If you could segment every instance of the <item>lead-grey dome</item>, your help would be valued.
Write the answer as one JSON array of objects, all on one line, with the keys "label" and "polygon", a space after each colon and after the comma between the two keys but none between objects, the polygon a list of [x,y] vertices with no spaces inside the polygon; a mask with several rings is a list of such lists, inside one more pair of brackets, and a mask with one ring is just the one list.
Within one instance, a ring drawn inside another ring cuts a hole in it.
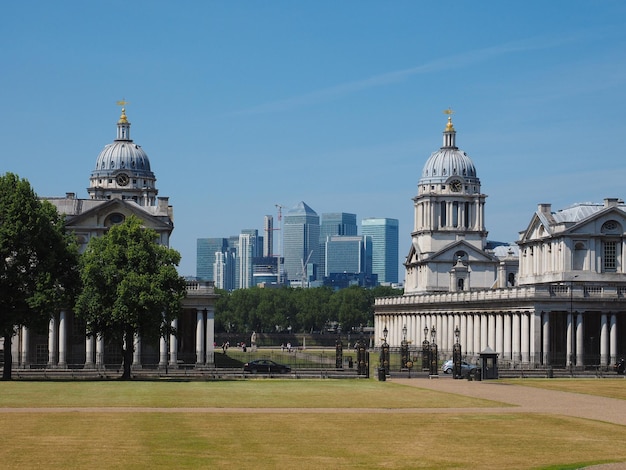
[{"label": "lead-grey dome", "polygon": [[130,124],[127,119],[124,108],[122,114],[117,124],[117,137],[115,141],[105,146],[97,158],[96,165],[92,175],[99,177],[113,176],[122,171],[134,177],[154,179],[154,175],[151,170],[148,156],[144,150],[130,138]]},{"label": "lead-grey dome", "polygon": [[443,134],[443,146],[437,151],[432,153],[423,168],[420,184],[433,183],[444,183],[454,176],[458,176],[468,183],[478,182],[476,169],[472,160],[465,152],[456,147],[455,142],[455,131],[449,116],[448,122],[445,130]]}]

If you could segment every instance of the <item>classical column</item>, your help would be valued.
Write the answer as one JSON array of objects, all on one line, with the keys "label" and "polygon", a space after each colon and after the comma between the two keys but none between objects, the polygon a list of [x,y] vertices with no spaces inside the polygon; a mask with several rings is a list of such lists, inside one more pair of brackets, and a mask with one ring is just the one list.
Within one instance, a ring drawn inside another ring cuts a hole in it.
[{"label": "classical column", "polygon": [[521,322],[519,313],[513,313],[512,322],[512,356],[513,364],[520,363],[522,358],[521,355]]},{"label": "classical column", "polygon": [[584,331],[583,324],[583,314],[579,312],[576,316],[576,366],[584,366],[584,348],[583,335]]},{"label": "classical column", "polygon": [[496,334],[495,341],[495,351],[499,353],[502,358],[504,354],[504,331],[503,316],[502,312],[496,313],[495,324],[495,331],[496,329],[495,336]]},{"label": "classical column", "polygon": [[[176,335],[172,333],[169,338],[170,357],[169,362],[170,367],[178,367],[177,349],[178,351],[178,340]],[[173,331],[177,331],[178,327],[178,318],[172,320],[171,326]]]},{"label": "classical column", "polygon": [[617,321],[616,314],[610,314],[610,356],[609,361],[610,359],[610,364],[617,364]]},{"label": "classical column", "polygon": [[503,324],[504,332],[503,359],[508,360],[512,360],[512,312],[506,312],[503,319],[504,325]]},{"label": "classical column", "polygon": [[497,350],[496,339],[496,315],[492,313],[488,315],[488,346],[495,351]]},{"label": "classical column", "polygon": [[466,342],[465,346],[466,354],[471,355],[475,355],[474,340],[474,315],[469,313],[466,317]]},{"label": "classical column", "polygon": [[476,352],[479,353],[486,349],[488,345],[489,337],[489,314],[480,314],[481,321],[480,326],[480,350]]},{"label": "classical column", "polygon": [[21,352],[20,345],[21,329],[14,331],[12,338],[11,344],[12,364],[13,369],[20,366],[21,362]]},{"label": "classical column", "polygon": [[568,366],[573,367],[574,365],[574,350],[573,346],[574,330],[574,316],[571,312],[567,316],[566,352]]},{"label": "classical column", "polygon": [[204,314],[203,309],[198,308],[197,311],[196,336],[196,362],[198,365],[204,363],[204,356],[205,352],[204,347]]},{"label": "classical column", "polygon": [[104,339],[102,334],[100,333],[101,334],[97,334],[96,341],[96,368],[100,369],[104,367]]},{"label": "classical column", "polygon": [[449,315],[447,314],[440,315],[441,319],[441,328],[438,328],[438,335],[439,339],[438,340],[440,347],[441,352],[445,354],[444,351],[449,351],[448,344],[448,321]]},{"label": "classical column", "polygon": [[609,330],[608,319],[607,314],[601,314],[600,331],[600,364],[604,366],[609,364]]},{"label": "classical column", "polygon": [[207,309],[206,328],[206,364],[214,365],[214,355],[215,341],[214,330],[215,314],[213,305],[208,305],[206,311]]},{"label": "classical column", "polygon": [[57,364],[57,356],[58,352],[57,348],[58,342],[57,343],[56,324],[56,316],[53,314],[49,321],[48,332],[48,367],[55,367]]},{"label": "classical column", "polygon": [[94,360],[95,336],[86,336],[85,342],[85,346],[86,356],[84,367],[86,369],[91,369],[95,367]]},{"label": "classical column", "polygon": [[481,327],[482,319],[481,321],[482,315],[479,313],[475,313],[473,316],[473,353],[477,357],[481,350],[481,333],[482,329]]},{"label": "classical column", "polygon": [[67,368],[67,314],[65,310],[61,310],[59,314],[59,337],[58,348],[59,356],[58,367],[63,368]]},{"label": "classical column", "polygon": [[29,350],[30,344],[29,346],[30,335],[29,331],[27,327],[23,326],[22,329],[22,333],[21,356],[21,362],[20,366],[24,368],[30,365]]},{"label": "classical column", "polygon": [[542,362],[543,366],[551,364],[550,350],[550,321],[549,323],[550,316],[550,312],[542,312],[542,333],[543,337],[542,350]]},{"label": "classical column", "polygon": [[132,368],[137,369],[142,369],[141,357],[142,341],[141,337],[138,333],[134,333],[132,341],[133,341],[133,359]]},{"label": "classical column", "polygon": [[530,330],[530,324],[529,313],[525,312],[521,314],[521,342],[522,364],[528,364],[530,359],[530,336],[529,338]]}]

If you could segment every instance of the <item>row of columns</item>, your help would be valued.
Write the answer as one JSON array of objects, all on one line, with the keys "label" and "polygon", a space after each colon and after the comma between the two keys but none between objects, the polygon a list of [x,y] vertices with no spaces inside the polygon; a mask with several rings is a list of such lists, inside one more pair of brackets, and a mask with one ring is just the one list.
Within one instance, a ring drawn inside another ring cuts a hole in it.
[{"label": "row of columns", "polygon": [[[196,332],[195,336],[196,352],[196,366],[209,365],[214,364],[214,310],[212,306],[208,308],[196,308]],[[64,368],[68,366],[67,361],[68,315],[67,311],[61,311],[57,317],[53,315],[49,322],[48,335],[48,367]],[[23,327],[13,338],[12,345],[12,354],[17,367],[28,367],[32,362],[30,355],[30,333],[27,327]],[[104,339],[102,335],[87,336],[85,340],[85,350],[86,356],[84,368],[100,368],[104,366]],[[171,367],[176,367],[178,363],[178,338],[172,333],[168,338],[161,337],[159,344],[159,367],[164,368],[167,364]],[[132,368],[141,368],[142,341],[140,336],[135,334],[133,341],[134,350]],[[173,330],[178,330],[178,319],[174,319],[171,324]]]},{"label": "row of columns", "polygon": [[[441,351],[451,351],[455,340],[454,330],[458,325],[460,332],[460,341],[467,355],[476,356],[489,347],[499,354],[501,359],[515,363],[528,364],[533,363],[548,365],[550,358],[550,313],[527,311],[474,314],[406,314],[390,315],[380,314],[375,317],[376,338],[381,338],[383,330],[386,326],[389,332],[387,340],[391,346],[399,346],[402,340],[402,327],[407,326],[407,340],[418,346],[424,339],[431,340],[430,333],[434,326],[436,333],[436,341]],[[566,348],[567,364],[573,366],[582,366],[584,362],[584,314],[577,312],[567,314]],[[613,313],[601,315],[599,338],[600,344],[600,365],[609,365],[617,361],[617,316]],[[428,328],[428,337],[424,338],[424,328]]]}]

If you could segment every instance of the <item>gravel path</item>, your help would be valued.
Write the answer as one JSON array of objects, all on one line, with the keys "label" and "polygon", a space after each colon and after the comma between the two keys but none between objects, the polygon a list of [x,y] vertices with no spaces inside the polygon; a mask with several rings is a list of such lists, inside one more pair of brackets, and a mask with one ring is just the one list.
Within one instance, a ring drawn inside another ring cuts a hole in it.
[{"label": "gravel path", "polygon": [[[499,382],[455,380],[443,378],[429,380],[393,379],[393,382],[438,391],[491,400],[513,405],[511,408],[497,408],[498,412],[506,412],[541,413],[562,415],[597,420],[626,426],[626,400],[622,400],[575,393],[549,390],[519,385],[515,385]],[[466,411],[474,413],[489,412],[495,410],[488,408],[473,408]],[[459,409],[450,410],[438,408],[437,412],[444,412],[448,411],[458,413]]]}]

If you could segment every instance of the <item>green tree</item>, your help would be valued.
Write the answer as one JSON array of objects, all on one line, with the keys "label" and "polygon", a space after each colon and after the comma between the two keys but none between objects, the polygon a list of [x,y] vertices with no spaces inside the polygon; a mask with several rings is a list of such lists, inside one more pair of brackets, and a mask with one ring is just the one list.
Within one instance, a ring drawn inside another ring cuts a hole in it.
[{"label": "green tree", "polygon": [[72,306],[78,284],[78,252],[73,235],[66,233],[64,219],[49,202],[39,200],[28,182],[9,172],[0,177],[0,333],[4,339],[4,358],[3,379],[10,380],[12,363],[11,342],[17,328],[24,326],[35,332],[45,332],[52,312]]},{"label": "green tree", "polygon": [[179,313],[182,300],[186,292],[185,279],[178,275],[176,268],[180,260],[179,252],[156,243],[157,236],[156,231],[142,227],[141,219],[130,215],[123,223],[113,226],[104,236],[91,239],[85,252],[81,257],[81,277],[83,287],[75,306],[77,317],[85,319],[89,335],[102,335],[118,344],[123,354],[123,379],[129,379],[134,347],[133,335],[138,334],[147,341],[172,333],[169,324]]}]

